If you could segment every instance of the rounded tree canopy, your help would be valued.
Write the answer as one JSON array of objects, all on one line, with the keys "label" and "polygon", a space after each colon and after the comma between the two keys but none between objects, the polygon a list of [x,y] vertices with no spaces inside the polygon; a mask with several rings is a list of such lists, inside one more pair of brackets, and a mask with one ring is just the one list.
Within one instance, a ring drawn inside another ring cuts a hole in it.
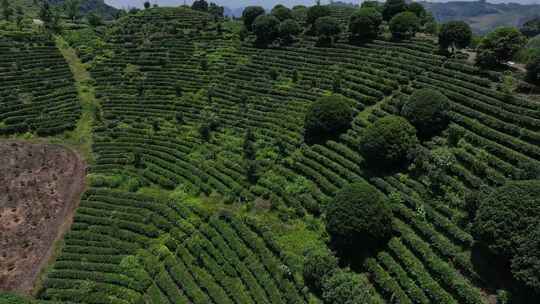
[{"label": "rounded tree canopy", "polygon": [[365,129],[360,141],[360,151],[369,162],[371,166],[383,165],[385,167],[392,167],[403,163],[406,159],[409,152],[419,143],[416,134],[416,130],[405,118],[397,116],[386,116],[379,119],[374,123]]},{"label": "rounded tree canopy", "polygon": [[394,16],[390,21],[389,27],[392,34],[394,38],[401,39],[407,39],[413,37],[420,28],[420,21],[414,13],[410,12],[403,12]]},{"label": "rounded tree canopy", "polygon": [[253,32],[257,37],[257,42],[261,44],[269,44],[273,42],[279,35],[279,27],[280,23],[278,19],[274,16],[270,15],[260,15],[254,20],[252,27]]},{"label": "rounded tree canopy", "polygon": [[376,8],[372,7],[365,7],[355,11],[351,16],[349,23],[349,30],[354,38],[359,39],[369,39],[376,38],[378,34],[380,26],[382,22],[382,15]]},{"label": "rounded tree canopy", "polygon": [[281,21],[282,21],[293,18],[292,17],[292,13],[291,9],[288,8],[283,5],[279,4],[272,9],[271,14],[277,18]]},{"label": "rounded tree canopy", "polygon": [[451,21],[443,24],[439,33],[439,43],[442,49],[448,49],[450,46],[453,50],[455,48],[459,49],[467,47],[471,42],[472,36],[472,32],[470,26],[466,23],[462,21]]},{"label": "rounded tree canopy", "polygon": [[484,37],[481,42],[478,49],[478,58],[480,65],[483,62],[489,63],[491,61],[482,59],[484,55],[493,57],[492,60],[499,64],[509,60],[526,44],[526,37],[521,34],[515,27],[500,27],[495,30]]},{"label": "rounded tree canopy", "polygon": [[318,18],[315,23],[315,25],[316,31],[319,36],[329,37],[333,37],[339,35],[341,31],[341,29],[339,21],[334,17],[329,16],[325,16],[325,17]]},{"label": "rounded tree canopy", "polygon": [[317,20],[318,19],[322,17],[330,16],[331,12],[329,7],[327,6],[317,5],[310,7],[307,11],[307,21],[306,19],[307,24],[314,25]]},{"label": "rounded tree canopy", "polygon": [[428,137],[444,129],[448,124],[448,108],[450,104],[448,98],[438,91],[431,89],[421,89],[413,92],[413,93],[402,109],[401,114],[408,119],[411,124],[415,126],[419,133],[423,136]]},{"label": "rounded tree canopy", "polygon": [[341,95],[335,94],[328,96],[323,96],[309,106],[305,120],[305,136],[307,142],[320,142],[332,137],[340,134],[350,128],[354,113],[353,107],[351,105],[352,101]]},{"label": "rounded tree canopy", "polygon": [[339,269],[331,276],[325,280],[324,285],[322,299],[325,304],[334,304],[338,303],[351,304],[373,303],[370,293],[365,287],[368,283],[362,280],[359,275],[349,270]]},{"label": "rounded tree canopy", "polygon": [[245,25],[246,29],[250,30],[252,29],[252,25],[255,20],[258,16],[266,14],[265,13],[265,9],[259,6],[249,6],[244,9],[244,10],[242,14],[242,17],[244,25]]},{"label": "rounded tree canopy", "polygon": [[287,42],[291,40],[292,38],[293,37],[299,35],[302,31],[302,29],[298,22],[292,19],[288,19],[280,23],[279,27],[280,37]]},{"label": "rounded tree canopy", "polygon": [[404,0],[387,0],[384,5],[382,14],[385,21],[387,21],[391,20],[394,16],[407,10],[407,5]]},{"label": "rounded tree canopy", "polygon": [[521,241],[516,250],[516,254],[511,261],[511,270],[515,278],[520,281],[525,285],[536,291],[536,293],[540,294],[540,220],[538,225],[529,232]]},{"label": "rounded tree canopy", "polygon": [[525,181],[511,181],[498,188],[481,202],[474,224],[474,231],[478,240],[483,242],[496,254],[509,258],[513,256],[520,243],[530,230],[540,225],[540,180],[527,180]]},{"label": "rounded tree canopy", "polygon": [[392,232],[392,213],[387,201],[382,193],[378,191],[375,187],[364,181],[360,181],[349,185],[337,192],[334,198],[327,207],[326,212],[326,227],[333,240],[339,245],[343,245],[347,246],[356,244],[363,248],[374,248],[389,238]]}]

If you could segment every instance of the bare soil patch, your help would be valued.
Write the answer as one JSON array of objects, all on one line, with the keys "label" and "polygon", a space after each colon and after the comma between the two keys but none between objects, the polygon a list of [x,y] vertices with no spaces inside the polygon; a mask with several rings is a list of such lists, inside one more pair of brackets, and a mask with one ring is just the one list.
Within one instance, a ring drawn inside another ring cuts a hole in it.
[{"label": "bare soil patch", "polygon": [[70,226],[81,195],[84,190],[84,182],[86,166],[79,156],[74,152],[58,145],[27,143],[14,141],[0,142],[0,290],[17,292],[29,294],[32,290],[41,268],[46,266],[53,252],[53,245]]}]

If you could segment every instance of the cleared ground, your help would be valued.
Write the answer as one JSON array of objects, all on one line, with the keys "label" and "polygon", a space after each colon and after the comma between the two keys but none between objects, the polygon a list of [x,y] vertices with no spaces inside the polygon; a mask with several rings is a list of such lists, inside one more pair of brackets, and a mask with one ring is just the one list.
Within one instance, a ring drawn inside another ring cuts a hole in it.
[{"label": "cleared ground", "polygon": [[8,141],[0,143],[0,290],[4,290],[30,293],[41,268],[45,266],[50,258],[53,251],[53,244],[71,224],[74,211],[81,194],[84,189],[84,179],[86,166],[76,153],[61,146]]}]

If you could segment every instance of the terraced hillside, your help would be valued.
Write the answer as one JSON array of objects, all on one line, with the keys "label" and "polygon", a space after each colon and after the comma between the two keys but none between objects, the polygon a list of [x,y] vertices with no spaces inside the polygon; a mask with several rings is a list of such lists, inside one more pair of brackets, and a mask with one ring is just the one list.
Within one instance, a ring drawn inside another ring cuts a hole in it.
[{"label": "terraced hillside", "polygon": [[[481,194],[509,181],[537,178],[540,156],[538,145],[540,104],[501,92],[498,72],[481,70],[460,59],[437,55],[438,46],[430,39],[414,39],[399,42],[376,40],[355,46],[342,39],[331,47],[319,47],[314,38],[304,37],[289,46],[254,48],[252,36],[241,40],[237,21],[214,23],[208,15],[185,8],[152,8],[120,18],[101,37],[104,56],[85,53],[99,103],[94,119],[92,145],[95,160],[88,173],[90,188],[85,194],[59,257],[47,274],[38,298],[43,302],[112,303],[299,303],[316,301],[301,276],[307,238],[289,240],[279,233],[299,220],[322,239],[327,236],[318,230],[319,218],[338,190],[361,179],[380,189],[391,203],[393,236],[384,248],[353,268],[369,295],[368,303],[493,303],[496,292],[507,284],[483,253],[471,233],[471,215]],[[359,141],[367,128],[382,117],[400,114],[405,101],[417,88],[436,88],[450,99],[450,127],[438,136],[421,144],[431,167],[421,171],[421,160],[396,172],[376,172],[358,151]],[[337,92],[353,100],[355,115],[351,129],[334,140],[308,146],[304,138],[304,120],[308,107],[320,97]],[[261,219],[260,214],[276,216],[282,226]],[[3,120],[7,127],[16,114]]]},{"label": "terraced hillside", "polygon": [[17,133],[34,132],[41,136],[54,135],[67,130],[73,129],[80,116],[80,108],[72,75],[69,67],[51,39],[44,36],[20,33],[1,33],[0,38],[0,49],[2,56],[0,67],[0,77],[2,84],[0,88],[0,134],[4,135]]}]

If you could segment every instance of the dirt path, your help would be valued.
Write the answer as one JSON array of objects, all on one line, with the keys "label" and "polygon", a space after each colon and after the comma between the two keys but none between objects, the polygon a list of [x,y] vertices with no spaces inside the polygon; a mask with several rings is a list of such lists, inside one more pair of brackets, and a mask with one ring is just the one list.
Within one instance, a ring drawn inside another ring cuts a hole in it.
[{"label": "dirt path", "polygon": [[31,295],[40,273],[54,255],[56,246],[70,226],[81,195],[85,187],[86,165],[77,153],[58,145],[31,143],[16,141],[0,141],[0,154],[3,160],[0,164],[0,239],[0,290],[14,291]]}]

